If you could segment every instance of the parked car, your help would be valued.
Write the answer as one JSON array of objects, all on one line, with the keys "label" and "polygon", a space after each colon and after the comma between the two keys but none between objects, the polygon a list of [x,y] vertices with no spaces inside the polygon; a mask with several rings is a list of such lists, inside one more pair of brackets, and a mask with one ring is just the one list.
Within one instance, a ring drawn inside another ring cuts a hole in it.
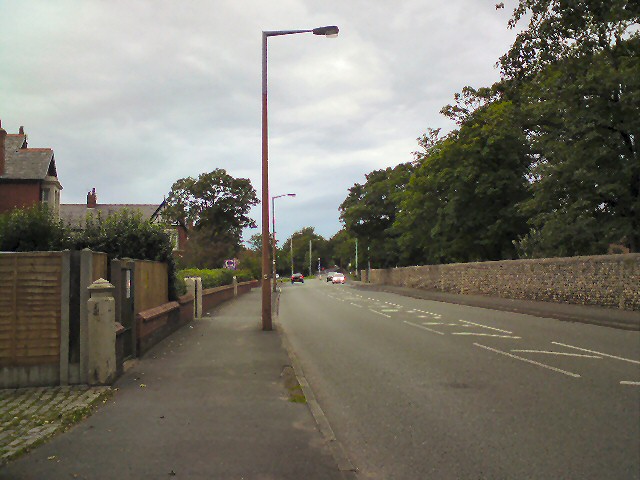
[{"label": "parked car", "polygon": [[335,273],[332,278],[332,283],[334,284],[341,283],[339,284],[344,284],[346,279],[345,280],[345,276],[341,273]]},{"label": "parked car", "polygon": [[300,273],[294,273],[291,277],[291,282],[292,284],[296,282],[304,283],[304,276]]},{"label": "parked car", "polygon": [[326,281],[328,282],[332,281],[333,276],[336,275],[337,272],[327,272],[326,275]]}]

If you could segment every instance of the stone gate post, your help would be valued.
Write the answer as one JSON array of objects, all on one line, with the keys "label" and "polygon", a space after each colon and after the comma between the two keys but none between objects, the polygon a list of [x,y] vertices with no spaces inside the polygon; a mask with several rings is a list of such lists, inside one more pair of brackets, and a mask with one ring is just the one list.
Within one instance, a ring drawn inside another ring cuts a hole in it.
[{"label": "stone gate post", "polygon": [[88,287],[90,298],[87,302],[88,316],[88,343],[88,385],[107,384],[115,379],[117,369],[116,358],[116,334],[115,311],[115,301],[113,294],[115,287],[105,279],[98,279]]},{"label": "stone gate post", "polygon": [[194,299],[194,319],[202,317],[202,279],[199,277],[186,277],[185,281],[187,292],[193,295]]}]

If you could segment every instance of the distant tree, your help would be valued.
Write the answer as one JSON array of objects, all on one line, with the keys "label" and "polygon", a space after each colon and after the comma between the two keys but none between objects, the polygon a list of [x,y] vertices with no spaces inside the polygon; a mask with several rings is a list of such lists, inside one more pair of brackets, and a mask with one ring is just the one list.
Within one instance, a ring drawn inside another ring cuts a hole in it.
[{"label": "distant tree", "polygon": [[259,203],[255,191],[249,179],[235,178],[230,175],[223,169],[217,169],[209,173],[202,174],[196,179],[189,177],[178,180],[173,184],[166,201],[166,207],[162,214],[173,220],[182,221],[198,230],[208,230],[212,236],[226,236],[239,243],[239,239],[243,229],[247,227],[256,227],[255,221],[248,216],[251,207]]},{"label": "distant tree", "polygon": [[260,252],[251,249],[245,248],[241,248],[237,255],[241,269],[251,272],[253,278],[259,279],[262,275],[262,269],[261,256]]},{"label": "distant tree", "polygon": [[256,226],[255,221],[248,216],[251,207],[259,203],[254,189],[249,179],[234,178],[223,169],[217,169],[209,173],[203,173],[196,179],[192,177],[183,178],[174,183],[166,200],[166,207],[162,214],[167,218],[191,226],[190,240],[183,258],[190,266],[218,268],[224,259],[232,258],[240,248],[240,238],[244,228]]},{"label": "distant tree", "polygon": [[327,240],[323,237],[315,232],[314,227],[306,227],[296,232],[285,241],[282,246],[277,252],[277,271],[281,274],[286,274],[291,272],[291,246],[293,241],[293,267],[295,272],[299,272],[304,274],[308,274],[309,266],[309,242],[311,241],[312,248],[311,261],[312,273],[317,269],[317,258],[321,258],[322,265],[326,266],[330,260],[329,255],[330,252]]},{"label": "distant tree", "polygon": [[[355,251],[356,239],[343,228],[334,235],[329,241],[330,255],[334,263],[344,269],[347,269],[351,264],[351,268],[355,270]],[[362,252],[360,252],[360,260],[362,260]]]},{"label": "distant tree", "polygon": [[349,190],[349,194],[339,207],[340,213],[340,218],[349,234],[363,240],[371,257],[375,259],[374,264],[379,267],[396,266],[400,259],[397,244],[398,233],[394,227],[394,223],[399,209],[399,204],[414,167],[413,163],[404,163],[391,168],[373,171],[366,175],[366,182],[362,184],[355,184]]}]

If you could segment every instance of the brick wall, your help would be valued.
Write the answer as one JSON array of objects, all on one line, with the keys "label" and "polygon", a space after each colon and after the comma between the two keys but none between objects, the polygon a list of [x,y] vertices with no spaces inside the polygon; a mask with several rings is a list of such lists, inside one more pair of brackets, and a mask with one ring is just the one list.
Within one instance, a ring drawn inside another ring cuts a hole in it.
[{"label": "brick wall", "polygon": [[16,208],[30,207],[39,202],[40,200],[40,184],[35,182],[27,183],[28,182],[4,183],[4,182],[0,184],[0,213],[8,212]]},{"label": "brick wall", "polygon": [[370,283],[385,284],[462,294],[476,294],[506,298],[534,300],[609,307],[627,310],[640,310],[640,254],[630,254],[487,262],[409,267],[370,271]]}]

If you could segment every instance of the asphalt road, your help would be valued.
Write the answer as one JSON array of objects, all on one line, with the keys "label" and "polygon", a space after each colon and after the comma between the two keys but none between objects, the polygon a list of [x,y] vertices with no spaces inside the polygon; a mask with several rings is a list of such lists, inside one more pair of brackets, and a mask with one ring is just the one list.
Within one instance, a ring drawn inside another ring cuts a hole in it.
[{"label": "asphalt road", "polygon": [[519,314],[410,298],[390,293],[360,291],[347,285],[334,285],[311,279],[303,284],[284,285],[280,300],[279,323],[300,362],[307,379],[336,436],[363,479],[640,479],[640,333]]}]

